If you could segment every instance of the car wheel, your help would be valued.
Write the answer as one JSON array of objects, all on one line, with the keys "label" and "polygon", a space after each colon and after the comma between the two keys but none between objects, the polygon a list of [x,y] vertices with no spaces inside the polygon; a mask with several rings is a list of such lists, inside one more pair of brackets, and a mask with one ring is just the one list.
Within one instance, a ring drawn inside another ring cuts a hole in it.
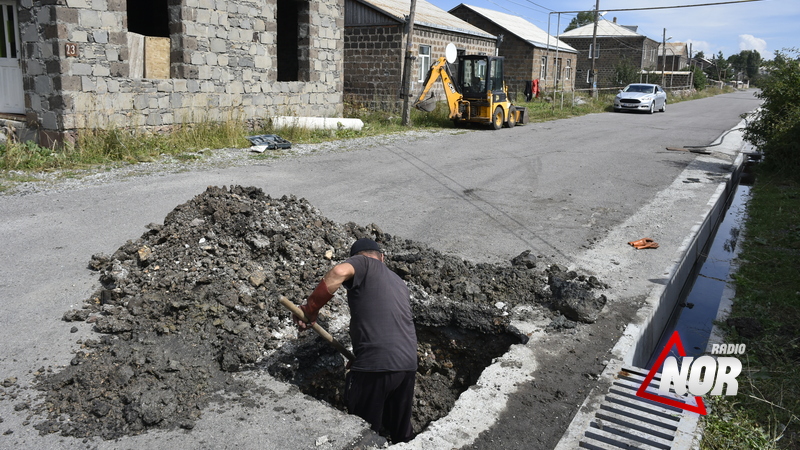
[{"label": "car wheel", "polygon": [[654,101],[650,104],[648,112],[649,114],[653,114],[655,110],[655,101]]},{"label": "car wheel", "polygon": [[496,130],[500,129],[503,125],[504,122],[503,111],[502,107],[497,106],[492,116],[492,129]]},{"label": "car wheel", "polygon": [[508,115],[508,119],[505,125],[509,128],[513,128],[516,124],[516,108],[512,105],[509,109]]},{"label": "car wheel", "polygon": [[662,112],[662,113],[666,111],[666,108],[667,104],[666,99],[663,103],[662,108],[661,106],[660,112]]}]

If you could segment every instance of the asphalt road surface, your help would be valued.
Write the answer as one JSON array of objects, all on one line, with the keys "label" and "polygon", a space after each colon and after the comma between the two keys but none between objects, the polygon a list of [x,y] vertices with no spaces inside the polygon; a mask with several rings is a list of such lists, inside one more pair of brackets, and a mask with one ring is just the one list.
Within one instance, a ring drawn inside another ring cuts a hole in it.
[{"label": "asphalt road surface", "polygon": [[[338,222],[374,223],[393,235],[423,242],[440,250],[475,261],[504,262],[526,250],[569,267],[585,266],[587,253],[654,200],[698,157],[694,153],[669,151],[665,147],[708,145],[741,122],[740,115],[756,109],[760,103],[751,90],[669,105],[665,114],[604,113],[495,131],[470,129],[459,133],[439,133],[335,151],[323,151],[238,166],[139,176],[69,188],[54,187],[33,194],[0,196],[0,343],[0,380],[16,378],[19,386],[29,386],[36,369],[68,364],[78,340],[92,334],[87,325],[70,334],[72,324],[61,321],[64,311],[79,307],[98,285],[97,274],[86,268],[92,253],[111,253],[128,240],[139,237],[149,222],[161,223],[167,212],[213,185],[255,185],[274,197],[290,194],[306,198],[326,216]],[[27,422],[25,411],[14,411],[14,402],[0,401],[0,448],[149,448],[168,446],[176,448],[286,448],[287,441],[299,448],[342,448],[364,431],[361,421],[311,402],[290,389],[266,380],[272,390],[283,396],[287,409],[260,411],[208,411],[193,431],[153,432],[112,442],[39,435]],[[642,296],[648,287],[646,282],[628,286],[623,296]],[[630,239],[640,238],[639,232],[655,233],[672,219],[668,216],[650,229],[635,230]],[[679,241],[687,228],[675,227],[673,240]],[[603,278],[604,263],[588,268]]]}]

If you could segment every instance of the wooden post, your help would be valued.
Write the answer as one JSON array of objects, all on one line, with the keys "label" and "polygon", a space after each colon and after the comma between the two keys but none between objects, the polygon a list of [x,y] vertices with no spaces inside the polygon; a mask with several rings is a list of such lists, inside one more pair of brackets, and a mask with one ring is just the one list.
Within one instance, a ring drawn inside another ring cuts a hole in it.
[{"label": "wooden post", "polygon": [[416,0],[411,0],[410,11],[408,18],[408,22],[405,53],[403,71],[403,85],[401,90],[403,97],[402,125],[406,126],[410,126],[410,105],[412,78],[412,69],[415,58],[412,51],[414,20]]}]

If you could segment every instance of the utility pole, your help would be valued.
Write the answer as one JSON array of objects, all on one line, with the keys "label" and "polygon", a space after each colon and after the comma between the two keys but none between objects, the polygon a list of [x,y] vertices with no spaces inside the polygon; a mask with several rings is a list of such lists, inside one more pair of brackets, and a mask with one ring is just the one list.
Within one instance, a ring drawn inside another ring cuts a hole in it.
[{"label": "utility pole", "polygon": [[403,102],[402,126],[410,126],[410,111],[411,83],[412,69],[414,58],[412,51],[413,32],[416,0],[411,0],[410,11],[408,18],[405,56],[403,70],[403,84],[402,88]]},{"label": "utility pole", "polygon": [[666,30],[664,27],[663,31],[662,40],[662,66],[661,83],[662,87],[665,83],[665,67],[666,59],[665,61],[666,53]]},{"label": "utility pole", "polygon": [[596,5],[594,11],[594,17],[593,32],[591,52],[591,64],[590,75],[592,82],[592,95],[595,99],[598,96],[596,76],[595,59],[597,45],[597,33],[599,14],[599,0],[596,0]]}]

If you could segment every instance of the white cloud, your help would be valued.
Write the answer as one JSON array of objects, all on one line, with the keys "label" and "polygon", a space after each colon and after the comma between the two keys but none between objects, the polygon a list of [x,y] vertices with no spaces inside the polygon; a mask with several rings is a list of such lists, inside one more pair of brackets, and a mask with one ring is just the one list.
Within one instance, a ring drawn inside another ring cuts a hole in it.
[{"label": "white cloud", "polygon": [[704,41],[699,41],[690,39],[686,41],[686,42],[691,44],[692,50],[692,57],[696,54],[701,51],[704,53],[705,57],[710,58],[717,54],[712,49],[712,44]]},{"label": "white cloud", "polygon": [[759,54],[764,55],[767,49],[767,44],[765,40],[756,37],[748,34],[739,35],[739,48],[741,51],[748,50],[755,50],[759,52]]}]

